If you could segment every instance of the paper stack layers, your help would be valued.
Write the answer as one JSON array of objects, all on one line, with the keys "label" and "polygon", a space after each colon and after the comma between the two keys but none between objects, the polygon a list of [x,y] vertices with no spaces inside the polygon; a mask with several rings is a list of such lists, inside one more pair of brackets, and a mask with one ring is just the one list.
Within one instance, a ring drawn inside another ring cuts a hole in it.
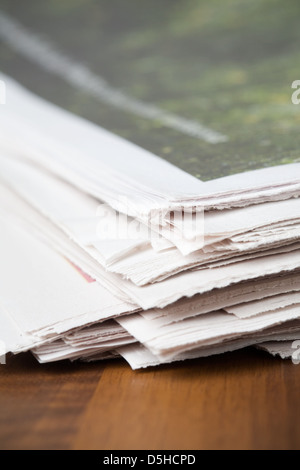
[{"label": "paper stack layers", "polygon": [[0,108],[0,298],[1,342],[5,352],[17,353],[30,350],[41,363],[66,359],[92,361],[123,356],[134,369],[227,352],[253,345],[285,358],[297,355],[300,331],[300,164],[292,164],[245,173],[207,182],[202,182],[154,155],[110,133],[35,96],[7,77],[1,76],[7,86],[7,103]]}]

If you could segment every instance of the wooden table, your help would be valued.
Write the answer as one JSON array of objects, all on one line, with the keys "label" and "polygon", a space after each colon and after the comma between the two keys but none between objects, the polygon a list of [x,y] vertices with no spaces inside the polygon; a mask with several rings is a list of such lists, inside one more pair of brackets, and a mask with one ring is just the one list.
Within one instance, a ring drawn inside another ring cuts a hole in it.
[{"label": "wooden table", "polygon": [[40,366],[29,353],[9,358],[6,365],[0,366],[0,449],[82,449],[125,450],[144,449],[148,450],[225,449],[300,449],[300,368],[291,363],[272,358],[265,353],[249,349],[240,352],[137,372],[133,372],[122,360],[91,364],[72,364],[68,362]]}]

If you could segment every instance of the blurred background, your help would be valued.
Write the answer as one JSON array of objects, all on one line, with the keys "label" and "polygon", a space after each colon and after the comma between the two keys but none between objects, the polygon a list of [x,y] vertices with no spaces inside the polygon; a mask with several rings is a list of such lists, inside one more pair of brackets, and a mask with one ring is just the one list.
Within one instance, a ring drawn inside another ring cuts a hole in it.
[{"label": "blurred background", "polygon": [[[0,69],[39,95],[112,131],[166,159],[201,179],[205,180],[262,167],[300,161],[300,107],[291,103],[291,83],[300,78],[300,31],[299,24],[300,4],[298,0],[154,0],[51,0],[43,3],[39,0],[0,0]],[[212,143],[205,137],[207,129],[222,139],[217,143]],[[47,65],[60,55],[61,60],[59,70]],[[85,79],[84,74],[78,78],[78,70],[83,70],[92,84],[82,85]],[[35,51],[34,44],[42,45],[41,51]],[[201,132],[193,136],[193,125]]]}]

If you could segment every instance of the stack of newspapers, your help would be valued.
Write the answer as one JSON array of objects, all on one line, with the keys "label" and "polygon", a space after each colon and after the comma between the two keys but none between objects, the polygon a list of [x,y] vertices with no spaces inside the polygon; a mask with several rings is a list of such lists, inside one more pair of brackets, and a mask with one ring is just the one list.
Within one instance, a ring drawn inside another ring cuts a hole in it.
[{"label": "stack of newspapers", "polygon": [[122,356],[135,369],[226,352],[250,346],[256,346],[283,357],[294,357],[300,335],[300,163],[268,168],[203,182],[141,148],[35,96],[7,77],[0,76],[6,86],[6,104],[0,107],[0,336],[2,353],[17,353],[30,350],[41,363],[66,359],[91,361]]}]

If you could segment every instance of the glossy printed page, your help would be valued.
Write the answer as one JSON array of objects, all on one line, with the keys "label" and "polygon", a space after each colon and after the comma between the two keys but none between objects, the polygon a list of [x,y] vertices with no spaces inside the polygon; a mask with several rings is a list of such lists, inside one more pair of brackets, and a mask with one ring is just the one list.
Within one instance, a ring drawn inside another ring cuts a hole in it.
[{"label": "glossy printed page", "polygon": [[82,116],[163,158],[200,179],[205,181],[236,173],[299,161],[299,132],[300,108],[297,104],[297,89],[292,90],[292,83],[300,78],[298,69],[300,36],[298,21],[300,9],[298,0],[259,0],[195,1],[169,0],[165,2],[140,0],[125,2],[118,0],[85,1],[51,0],[46,4],[33,0],[22,3],[12,0],[2,0],[0,18],[0,58],[2,71],[11,76],[39,95],[73,112]]}]

